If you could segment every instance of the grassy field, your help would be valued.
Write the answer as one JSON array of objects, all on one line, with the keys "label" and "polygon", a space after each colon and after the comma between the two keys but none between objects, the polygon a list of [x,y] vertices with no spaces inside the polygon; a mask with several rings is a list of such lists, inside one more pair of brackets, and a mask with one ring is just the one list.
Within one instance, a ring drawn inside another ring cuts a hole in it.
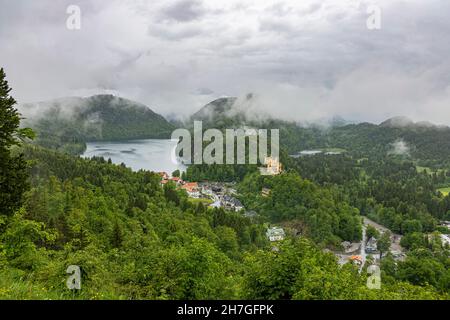
[{"label": "grassy field", "polygon": [[441,169],[435,169],[427,167],[417,166],[416,167],[417,172],[421,173],[425,171],[425,170],[429,173],[427,174],[439,173],[445,172],[447,170]]},{"label": "grassy field", "polygon": [[450,192],[450,187],[445,187],[447,188],[441,188],[437,190],[439,191],[445,196],[447,196]]},{"label": "grassy field", "polygon": [[189,202],[195,205],[200,202],[201,202],[206,206],[208,206],[214,202],[210,199],[200,198],[201,199],[189,198]]}]

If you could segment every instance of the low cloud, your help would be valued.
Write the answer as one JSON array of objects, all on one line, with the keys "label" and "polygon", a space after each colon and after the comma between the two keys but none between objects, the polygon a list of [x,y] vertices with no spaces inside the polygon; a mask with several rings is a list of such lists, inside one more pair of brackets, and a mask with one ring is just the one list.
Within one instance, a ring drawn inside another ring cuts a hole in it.
[{"label": "low cloud", "polygon": [[195,20],[199,18],[207,12],[203,7],[202,2],[197,0],[181,0],[171,4],[162,10],[162,17],[166,18],[181,22],[185,22]]},{"label": "low cloud", "polygon": [[403,140],[402,139],[398,139],[393,143],[391,145],[392,147],[388,154],[395,155],[409,156],[410,154],[410,148],[407,143]]},{"label": "low cloud", "polygon": [[[207,103],[221,96],[245,97],[249,91],[256,97],[250,102],[242,102],[254,116],[268,114],[284,119],[299,121],[310,121],[337,116],[356,121],[380,122],[392,116],[403,115],[417,121],[427,120],[440,124],[450,124],[450,84],[448,80],[450,69],[450,21],[447,16],[450,11],[450,2],[446,0],[412,1],[388,0],[299,1],[249,0],[205,1],[197,0],[156,0],[151,2],[127,0],[77,0],[82,12],[82,30],[70,31],[65,27],[66,9],[71,0],[5,1],[0,12],[0,61],[14,90],[13,94],[20,103],[48,100],[58,97],[91,95],[108,91],[145,104],[157,112],[182,118],[194,113]],[[381,31],[366,29],[367,5],[380,5],[382,15]]]}]

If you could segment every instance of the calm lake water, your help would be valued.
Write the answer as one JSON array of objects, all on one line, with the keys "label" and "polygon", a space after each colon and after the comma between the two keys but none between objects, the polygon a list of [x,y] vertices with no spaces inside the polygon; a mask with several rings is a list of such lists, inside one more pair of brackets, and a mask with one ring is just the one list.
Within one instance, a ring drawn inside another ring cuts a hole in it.
[{"label": "calm lake water", "polygon": [[307,156],[312,156],[320,154],[331,155],[338,155],[342,154],[343,151],[335,149],[337,150],[335,151],[317,150],[304,150],[299,152],[298,154],[290,155],[290,157],[295,158],[297,158]]},{"label": "calm lake water", "polygon": [[83,156],[86,157],[100,156],[106,159],[110,158],[114,164],[118,164],[122,163],[136,171],[143,169],[156,172],[164,171],[170,174],[178,168],[181,172],[187,168],[177,160],[176,162],[175,153],[175,149],[177,142],[169,140],[155,139],[148,139],[146,140],[138,140],[115,142],[95,142],[87,143],[87,149]]}]

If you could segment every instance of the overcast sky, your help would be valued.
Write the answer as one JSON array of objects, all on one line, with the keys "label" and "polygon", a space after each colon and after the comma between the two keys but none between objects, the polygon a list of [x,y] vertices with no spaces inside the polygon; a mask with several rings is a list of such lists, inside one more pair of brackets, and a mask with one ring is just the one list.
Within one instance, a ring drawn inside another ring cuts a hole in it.
[{"label": "overcast sky", "polygon": [[[195,111],[209,101],[222,96],[240,96],[252,91],[258,97],[252,111],[263,110],[287,119],[309,120],[337,115],[350,119],[378,122],[395,115],[405,115],[415,119],[450,124],[450,0],[381,0],[365,1],[353,0],[303,1],[241,0],[88,0],[0,0],[0,66],[4,67],[16,98],[21,103],[78,95],[84,96],[109,92],[144,103],[160,114],[184,116]],[[81,8],[81,30],[68,30],[66,8],[73,3]],[[381,30],[369,30],[366,25],[368,5],[378,5],[381,10]]]}]

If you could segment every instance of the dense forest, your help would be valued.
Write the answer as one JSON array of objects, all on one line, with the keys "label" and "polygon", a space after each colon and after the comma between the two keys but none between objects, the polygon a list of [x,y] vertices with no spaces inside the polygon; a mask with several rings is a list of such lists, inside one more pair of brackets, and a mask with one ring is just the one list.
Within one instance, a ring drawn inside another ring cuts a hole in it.
[{"label": "dense forest", "polygon": [[304,177],[321,185],[328,186],[334,186],[347,195],[349,202],[360,210],[363,215],[367,215],[386,226],[396,233],[404,233],[411,229],[418,231],[432,232],[438,227],[439,221],[450,219],[450,197],[444,195],[438,191],[439,186],[449,184],[450,177],[446,171],[420,171],[412,161],[395,159],[391,157],[356,160],[347,155],[317,155],[312,157],[303,157],[295,159],[290,159],[288,167],[298,172]]},{"label": "dense forest", "polygon": [[[402,125],[396,124],[395,117],[379,125],[366,123],[332,128],[327,135],[327,145],[338,148],[342,148],[350,151],[354,154],[376,156],[382,154],[398,153],[415,160],[422,166],[431,167],[446,167],[450,166],[450,146],[448,142],[450,138],[450,128],[428,125],[418,124]],[[400,142],[405,146],[399,150],[396,150],[395,145],[396,142]]]},{"label": "dense forest", "polygon": [[[10,216],[2,215],[1,240],[2,246],[0,298],[22,299],[221,299],[245,298],[254,299],[392,299],[445,298],[439,290],[427,285],[415,286],[405,281],[393,280],[381,290],[369,290],[366,286],[366,277],[350,264],[340,268],[333,254],[324,252],[306,237],[288,239],[277,252],[272,251],[265,237],[265,226],[240,215],[219,209],[207,209],[201,205],[191,203],[185,194],[170,185],[161,189],[158,176],[148,172],[134,172],[122,166],[113,165],[102,159],[85,160],[34,147],[27,147],[24,151],[30,162],[31,188],[25,193],[23,207]],[[66,267],[74,264],[82,267],[83,289],[75,294],[65,288]]]},{"label": "dense forest", "polygon": [[[307,180],[302,179],[296,172],[290,172],[277,176],[262,176],[258,173],[248,175],[240,185],[240,192],[242,200],[247,207],[258,212],[270,221],[274,222],[298,220],[302,225],[300,230],[301,234],[313,239],[317,243],[324,243],[337,246],[344,240],[351,241],[361,240],[361,222],[359,212],[356,208],[351,207],[348,203],[342,200],[342,196],[335,190],[321,187]],[[261,191],[264,187],[270,190],[269,196],[264,196]]]},{"label": "dense forest", "polygon": [[[228,175],[240,177],[239,194],[247,208],[259,211],[256,218],[245,217],[242,213],[207,207],[202,203],[189,198],[186,192],[169,182],[162,187],[159,175],[148,171],[134,172],[123,165],[115,165],[103,158],[85,159],[34,144],[32,131],[20,127],[20,117],[2,69],[0,75],[0,251],[0,299],[368,299],[448,299],[450,286],[449,252],[438,237],[428,237],[426,232],[436,232],[438,220],[448,216],[449,200],[432,188],[446,182],[447,175],[418,172],[412,163],[393,160],[382,167],[375,162],[341,156],[342,167],[325,158],[310,164],[311,158],[290,159],[284,151],[285,172],[279,176],[261,177],[253,167],[243,167]],[[339,265],[336,256],[327,249],[340,245],[341,240],[359,240],[361,236],[361,213],[388,225],[388,217],[401,217],[391,228],[404,234],[403,245],[409,250],[407,259],[398,263],[389,255],[383,258],[381,267],[383,284],[380,290],[372,290],[367,287],[368,272],[350,263]],[[290,223],[286,239],[275,246],[266,238],[267,227],[275,223]],[[66,286],[68,265],[79,265],[82,273],[82,290],[69,291]],[[208,171],[190,171],[205,178],[210,171],[217,180],[226,180],[225,171],[219,167]],[[268,196],[261,195],[262,187],[272,190]],[[400,193],[382,191],[401,187]]]},{"label": "dense forest", "polygon": [[336,193],[341,193],[349,204],[357,208],[362,216],[366,216],[388,228],[393,232],[402,235],[401,245],[409,251],[406,261],[395,264],[391,257],[384,259],[381,267],[383,271],[398,279],[406,279],[416,284],[432,284],[447,292],[450,288],[449,274],[450,266],[449,252],[439,239],[439,233],[449,234],[448,228],[441,226],[440,222],[450,220],[450,196],[437,191],[440,186],[449,184],[449,178],[448,171],[425,169],[421,170],[411,161],[394,157],[372,157],[360,160],[356,160],[348,155],[322,155],[313,156],[290,159],[288,167],[300,173],[306,178],[328,188],[337,188]]}]

